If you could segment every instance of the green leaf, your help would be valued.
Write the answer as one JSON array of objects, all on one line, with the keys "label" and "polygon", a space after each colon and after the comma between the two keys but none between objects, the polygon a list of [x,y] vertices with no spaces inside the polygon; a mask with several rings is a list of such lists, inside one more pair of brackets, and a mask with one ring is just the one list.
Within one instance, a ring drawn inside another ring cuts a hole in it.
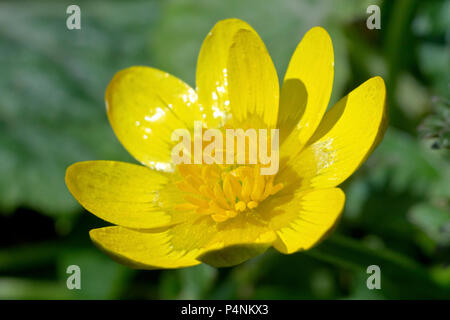
[{"label": "green leaf", "polygon": [[[61,250],[63,250],[63,245],[54,243],[49,242],[45,243],[38,243],[0,249],[0,272],[22,271],[25,269],[36,268],[40,266],[51,265],[58,255]],[[66,250],[70,250],[70,247],[66,247]]]},{"label": "green leaf", "polygon": [[82,30],[68,30],[65,23],[67,3],[56,1],[47,1],[43,3],[8,1],[0,3],[0,67],[2,74],[0,81],[0,172],[0,212],[11,212],[20,206],[34,209],[54,217],[73,214],[81,208],[71,196],[64,184],[65,168],[76,161],[102,159],[121,160],[131,160],[114,136],[106,118],[103,96],[108,82],[117,71],[128,66],[138,64],[152,64],[147,53],[147,40],[154,24],[158,6],[157,1],[129,1],[112,5],[107,1],[79,1],[82,12]]},{"label": "green leaf", "polygon": [[365,165],[368,169],[369,181],[383,189],[388,183],[388,188],[394,192],[399,193],[408,191],[414,194],[427,195],[432,195],[435,190],[431,187],[443,179],[442,173],[449,168],[444,158],[438,153],[432,150],[427,146],[421,144],[411,136],[401,131],[390,127],[386,133],[382,142]]},{"label": "green leaf", "polygon": [[[0,298],[11,299],[70,299],[114,299],[119,297],[123,292],[126,285],[134,271],[115,262],[105,255],[94,248],[86,249],[72,246],[64,242],[57,243],[43,243],[0,250],[0,272],[11,274],[33,271],[43,267],[52,268],[56,263],[58,273],[52,281],[30,280],[15,278],[0,278]],[[66,283],[67,279],[70,275],[66,273],[67,267],[71,265],[78,265],[81,270],[81,290],[68,290]],[[42,291],[37,290],[42,285]]]},{"label": "green leaf", "polygon": [[11,300],[17,299],[21,300],[26,299],[44,299],[42,300],[51,299],[73,299],[74,297],[73,292],[69,290],[58,282],[43,280],[13,278],[9,277],[0,278],[0,299],[4,300],[13,299]]},{"label": "green leaf", "polygon": [[[366,271],[368,266],[373,265],[378,265],[381,271],[382,285],[382,293],[389,298],[402,297],[403,299],[414,298],[450,298],[450,283],[440,283],[435,281],[428,270],[424,268],[419,264],[405,256],[385,248],[377,249],[363,245],[358,241],[339,235],[335,234],[321,244],[317,247],[304,253],[321,260],[329,262],[333,265],[354,271]],[[385,276],[388,281],[383,283]]]},{"label": "green leaf", "polygon": [[444,246],[450,246],[450,211],[448,205],[445,207],[439,207],[433,206],[427,203],[422,203],[415,206],[410,210],[409,215],[410,221],[418,227],[424,232],[439,245]]},{"label": "green leaf", "polygon": [[423,139],[432,139],[433,142],[432,147],[434,149],[450,149],[450,102],[442,98],[435,97],[433,105],[433,112],[424,119],[418,129]]},{"label": "green leaf", "polygon": [[71,265],[76,265],[80,267],[81,279],[81,290],[72,290],[75,299],[117,299],[124,293],[125,286],[133,272],[133,270],[115,262],[106,255],[93,248],[90,249],[82,249],[66,251],[60,255],[58,262],[58,268],[61,286],[66,287],[67,278],[71,275],[66,273],[67,267]]},{"label": "green leaf", "polygon": [[435,94],[444,96],[446,99],[450,99],[449,88],[450,79],[449,66],[449,42],[448,31],[450,28],[450,23],[448,17],[450,10],[450,3],[447,1],[428,1],[422,3],[420,11],[415,19],[413,26],[413,31],[424,40],[418,46],[418,61],[417,65],[429,81]]},{"label": "green leaf", "polygon": [[178,297],[180,299],[203,299],[207,298],[207,294],[212,288],[217,277],[217,269],[207,265],[202,264],[197,266],[180,270],[179,271],[182,289]]},{"label": "green leaf", "polygon": [[203,299],[208,298],[207,294],[212,288],[217,277],[218,270],[206,264],[200,264],[200,265],[188,268],[177,270],[169,270],[163,272],[160,282],[160,297],[163,299]]}]

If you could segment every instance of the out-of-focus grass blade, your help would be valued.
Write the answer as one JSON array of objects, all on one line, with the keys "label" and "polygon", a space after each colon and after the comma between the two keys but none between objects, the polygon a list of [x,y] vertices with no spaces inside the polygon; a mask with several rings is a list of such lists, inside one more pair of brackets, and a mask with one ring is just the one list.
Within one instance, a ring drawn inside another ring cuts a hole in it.
[{"label": "out-of-focus grass blade", "polygon": [[163,299],[206,299],[208,293],[212,287],[217,277],[218,270],[206,264],[202,264],[194,267],[172,271],[172,270],[164,272],[160,283],[160,297]]},{"label": "out-of-focus grass blade", "polygon": [[11,300],[19,299],[23,300],[32,299],[74,299],[74,294],[64,286],[57,282],[41,280],[35,280],[5,277],[6,278],[0,278],[0,299],[13,299]]},{"label": "out-of-focus grass blade", "polygon": [[34,268],[36,267],[53,263],[60,252],[64,250],[68,250],[72,249],[68,247],[64,248],[61,244],[47,242],[47,243],[31,244],[15,247],[0,249],[0,272],[11,271],[17,271]]},{"label": "out-of-focus grass blade", "polygon": [[115,299],[119,298],[123,292],[128,281],[133,274],[133,270],[115,262],[106,255],[95,248],[90,249],[66,250],[62,253],[58,259],[58,269],[60,281],[66,287],[66,280],[71,275],[66,273],[68,266],[75,265],[80,268],[81,278],[81,290],[73,290],[73,294],[76,299]]},{"label": "out-of-focus grass blade", "polygon": [[[450,283],[440,283],[435,281],[431,276],[428,270],[407,257],[384,248],[380,249],[369,248],[355,240],[335,234],[321,244],[317,247],[304,253],[306,254],[333,264],[334,265],[353,270],[366,270],[369,265],[379,265],[381,272],[381,280],[385,277],[389,279],[389,283],[396,286],[388,289],[397,291],[399,297],[406,298],[450,298]],[[381,287],[383,288],[383,279]]]},{"label": "out-of-focus grass blade", "polygon": [[422,231],[426,233],[429,237],[437,243],[444,246],[450,246],[450,213],[447,208],[442,208],[431,205],[427,203],[422,203],[413,207],[409,213],[409,217],[412,223],[419,227]]}]

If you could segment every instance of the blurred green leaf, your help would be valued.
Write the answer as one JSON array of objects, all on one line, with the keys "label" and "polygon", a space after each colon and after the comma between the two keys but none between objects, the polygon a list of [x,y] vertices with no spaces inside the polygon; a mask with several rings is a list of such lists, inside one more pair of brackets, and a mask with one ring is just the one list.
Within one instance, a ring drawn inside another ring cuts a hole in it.
[{"label": "blurred green leaf", "polygon": [[450,97],[449,91],[450,87],[450,72],[448,71],[450,67],[450,54],[449,43],[445,44],[440,44],[428,43],[420,46],[419,51],[420,67],[422,70],[432,81],[435,93],[445,96],[448,100]]},{"label": "blurred green leaf", "polygon": [[412,223],[417,226],[439,245],[446,246],[450,245],[450,211],[448,205],[443,208],[433,206],[427,203],[422,203],[413,207],[409,213],[409,217]]},{"label": "blurred green leaf", "polygon": [[385,248],[381,249],[374,249],[363,245],[359,242],[346,237],[335,234],[321,244],[317,247],[304,253],[328,262],[334,265],[352,270],[366,271],[367,267],[371,265],[378,265],[381,270],[382,279],[385,277],[390,280],[386,283],[382,282],[383,294],[387,297],[401,296],[405,299],[443,298],[445,297],[450,298],[450,283],[444,283],[436,282],[429,272],[417,263],[403,255],[389,250]]},{"label": "blurred green leaf", "polygon": [[431,271],[432,273],[433,278],[437,281],[442,283],[446,283],[449,284],[450,282],[450,269],[448,265],[448,264],[441,266],[437,266],[433,267]]},{"label": "blurred green leaf", "polygon": [[[44,243],[30,244],[0,249],[0,272],[13,271],[21,271],[24,269],[36,268],[43,265],[49,265],[56,259],[60,252],[64,247],[59,244],[47,242],[49,243]],[[67,246],[66,249],[71,250]]]},{"label": "blurred green leaf", "polygon": [[433,105],[433,112],[424,119],[418,129],[420,134],[423,139],[430,139],[433,141],[432,148],[437,149],[450,149],[450,102],[445,100],[441,98],[435,97]]},{"label": "blurred green leaf", "polygon": [[73,299],[74,297],[73,292],[62,286],[57,282],[42,280],[33,280],[14,278],[6,278],[2,277],[0,280],[0,299],[4,300],[11,299],[21,299],[19,300],[28,299],[41,299],[45,300],[50,299]]},{"label": "blurred green leaf", "polygon": [[177,270],[178,271],[167,271],[162,275],[161,286],[161,297],[164,299],[203,299],[208,298],[207,294],[212,287],[217,276],[217,269],[205,264],[203,264],[189,268]]},{"label": "blurred green leaf", "polygon": [[[58,269],[58,280],[52,281],[32,281],[6,278],[0,281],[0,288],[4,284],[10,288],[10,292],[0,290],[0,298],[3,294],[5,298],[18,299],[40,299],[45,298],[45,294],[49,294],[48,298],[93,299],[114,299],[123,293],[124,287],[133,274],[132,270],[117,263],[95,248],[84,249],[62,242],[58,243],[44,243],[5,249],[0,250],[0,272],[9,274],[18,272],[38,270],[43,267],[53,267],[56,260]],[[69,276],[66,272],[68,265],[78,265],[81,270],[81,290],[68,290],[65,282]],[[40,294],[37,289],[42,284],[43,290]]]},{"label": "blurred green leaf", "polygon": [[[408,252],[413,249],[413,241],[425,249],[425,243],[419,238],[418,229],[414,227],[407,214],[413,205],[424,202],[445,203],[450,196],[449,178],[450,170],[445,150],[433,150],[427,144],[416,139],[404,132],[390,127],[378,148],[352,179],[344,185],[347,196],[347,202],[344,217],[347,228],[355,227],[378,236],[385,242],[393,242],[395,249]],[[432,254],[428,249],[426,254]]]},{"label": "blurred green leaf", "polygon": [[111,6],[109,1],[82,1],[78,3],[82,9],[82,30],[68,31],[65,24],[67,3],[48,1],[40,3],[25,1],[8,1],[0,3],[0,66],[2,73],[0,80],[0,165],[0,207],[2,212],[12,211],[19,206],[25,206],[53,216],[68,215],[80,209],[65,187],[64,178],[66,167],[75,161],[102,159],[130,159],[116,140],[107,122],[103,98],[105,87],[114,74],[122,68],[136,64],[151,64],[146,49],[148,36],[152,29],[158,8],[157,2],[130,1],[126,3],[116,2]]},{"label": "blurred green leaf", "polygon": [[75,299],[116,299],[123,293],[125,286],[134,271],[112,260],[106,255],[95,248],[87,249],[69,250],[61,254],[58,260],[58,268],[61,286],[66,287],[66,280],[71,275],[66,273],[67,267],[71,265],[76,265],[80,267],[81,273],[81,290],[71,290]]},{"label": "blurred green leaf", "polygon": [[369,174],[369,180],[382,188],[388,183],[388,187],[393,191],[397,193],[403,192],[407,190],[415,194],[430,195],[438,190],[429,188],[445,177],[441,174],[450,168],[445,160],[437,153],[426,146],[421,144],[411,136],[401,131],[395,129],[390,127],[385,135],[383,140],[377,149],[365,165]]},{"label": "blurred green leaf", "polygon": [[416,34],[424,40],[418,47],[418,66],[432,84],[434,94],[441,95],[447,99],[450,99],[449,89],[450,83],[450,74],[449,70],[450,66],[450,21],[448,17],[450,14],[450,3],[447,1],[427,1],[421,3],[421,10],[418,14],[414,22],[413,29]]},{"label": "blurred green leaf", "polygon": [[[383,290],[370,290],[367,287],[366,282],[369,275],[363,271],[355,272],[352,277],[351,282],[351,290],[352,288],[350,295],[345,299],[356,300],[366,300],[385,299],[385,296],[383,294]],[[384,287],[384,283],[387,279],[382,277],[382,285],[381,289]]]}]

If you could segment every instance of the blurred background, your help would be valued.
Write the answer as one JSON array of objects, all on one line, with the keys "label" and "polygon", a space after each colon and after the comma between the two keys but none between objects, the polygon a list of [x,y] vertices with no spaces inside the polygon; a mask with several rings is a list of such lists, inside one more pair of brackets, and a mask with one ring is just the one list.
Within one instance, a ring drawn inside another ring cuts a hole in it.
[{"label": "blurred background", "polygon": [[[450,299],[450,167],[449,163],[450,1],[397,0],[393,1],[220,0],[118,1],[0,1],[0,299],[375,299]],[[103,97],[107,83],[118,70],[133,65],[148,65],[167,71],[193,85],[197,55],[203,39],[217,21],[229,17],[241,18],[250,23],[264,40],[282,79],[290,57],[304,33],[313,26],[323,25],[331,35],[335,52],[335,77],[331,105],[362,82],[375,75],[381,75],[387,82],[390,124],[383,141],[365,164],[342,186],[348,198],[342,220],[333,234],[313,250],[286,256],[270,250],[265,254],[234,268],[216,269],[203,265],[187,269],[166,271],[141,271],[131,270],[112,261],[91,243],[87,231],[107,224],[82,209],[69,193],[64,183],[65,168],[76,161],[108,159],[135,162],[117,141],[107,121]],[[381,30],[370,30],[366,27],[367,7],[375,3],[381,7]],[[81,290],[68,291],[66,269],[71,263],[81,267]],[[81,30],[68,30],[66,9],[72,3],[81,7]],[[381,290],[367,290],[367,266],[376,264],[381,267]]]}]

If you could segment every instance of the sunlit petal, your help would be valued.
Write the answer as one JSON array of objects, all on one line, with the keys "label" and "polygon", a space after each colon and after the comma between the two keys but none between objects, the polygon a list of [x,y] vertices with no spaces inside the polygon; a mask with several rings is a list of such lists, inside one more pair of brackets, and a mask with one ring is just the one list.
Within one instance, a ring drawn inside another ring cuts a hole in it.
[{"label": "sunlit petal", "polygon": [[[338,185],[346,179],[365,161],[381,139],[386,129],[387,121],[385,103],[386,93],[383,79],[379,77],[374,77],[362,84],[341,100],[327,112],[322,122],[308,144],[302,152],[287,162],[287,166],[281,170],[278,177],[281,181],[292,180],[295,176],[302,189],[321,188],[330,188]],[[295,172],[294,176],[291,170]]]},{"label": "sunlit petal", "polygon": [[136,165],[122,162],[110,161],[87,161],[76,163],[68,168],[66,174],[66,185],[72,194],[86,209],[102,219],[115,224],[132,228],[154,228],[164,226],[173,223],[171,215],[161,209],[158,203],[159,193],[168,182],[168,178],[163,174],[140,165]]},{"label": "sunlit petal", "polygon": [[199,100],[209,127],[219,127],[226,124],[236,127],[268,126],[275,127],[278,110],[278,102],[279,92],[277,74],[271,59],[262,41],[254,30],[246,23],[237,19],[227,19],[217,23],[205,39],[200,52],[197,67],[197,88],[199,96]]},{"label": "sunlit petal", "polygon": [[109,84],[105,95],[108,117],[116,135],[125,148],[138,160],[145,165],[160,170],[171,171],[171,151],[175,143],[171,139],[172,132],[176,129],[188,128],[192,130],[195,120],[200,120],[201,116],[197,100],[197,95],[195,91],[182,81],[162,71],[147,67],[131,67],[117,73]]}]

